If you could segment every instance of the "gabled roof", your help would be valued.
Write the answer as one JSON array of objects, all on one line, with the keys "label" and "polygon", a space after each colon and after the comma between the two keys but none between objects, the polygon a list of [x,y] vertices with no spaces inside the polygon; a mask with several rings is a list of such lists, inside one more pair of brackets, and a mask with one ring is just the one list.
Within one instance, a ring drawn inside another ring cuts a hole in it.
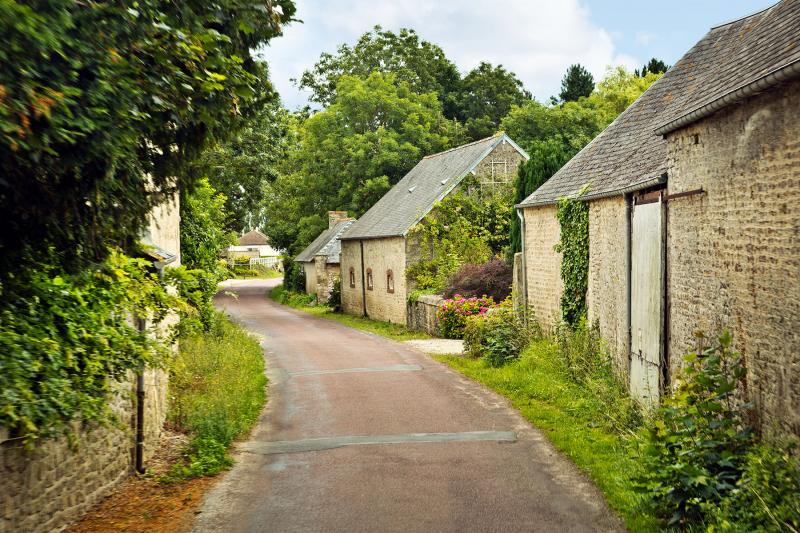
[{"label": "gabled roof", "polygon": [[257,229],[254,229],[242,235],[238,240],[238,246],[251,246],[268,245],[269,241],[267,237]]},{"label": "gabled roof", "polygon": [[376,203],[342,236],[343,240],[363,239],[402,236],[415,225],[440,201],[448,194],[498,145],[505,142],[510,143],[523,157],[528,158],[527,154],[503,132],[493,136],[425,157]]},{"label": "gabled roof", "polygon": [[[561,197],[576,195],[585,184],[591,183],[584,199],[607,197],[642,189],[665,181],[667,169],[666,141],[661,135],[671,130],[664,128],[665,124],[681,127],[692,121],[679,123],[675,121],[698,108],[719,100],[739,87],[763,78],[766,74],[800,61],[800,0],[786,0],[747,17],[713,28],[662,77],[644,93],[610,125],[544,184],[517,207],[553,204]],[[696,114],[694,120],[702,118]]]},{"label": "gabled roof", "polygon": [[333,264],[338,264],[340,261],[341,245],[340,236],[344,232],[357,221],[350,219],[339,221],[332,227],[324,231],[307,247],[295,258],[295,262],[308,262],[313,261],[316,256],[326,256],[326,263]]}]

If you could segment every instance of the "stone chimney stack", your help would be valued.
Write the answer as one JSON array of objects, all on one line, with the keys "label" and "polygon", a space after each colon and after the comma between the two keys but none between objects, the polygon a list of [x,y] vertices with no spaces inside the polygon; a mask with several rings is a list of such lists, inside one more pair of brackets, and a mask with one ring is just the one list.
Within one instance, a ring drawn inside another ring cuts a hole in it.
[{"label": "stone chimney stack", "polygon": [[334,227],[338,223],[342,221],[349,220],[348,213],[347,211],[328,211],[329,223],[329,229]]}]

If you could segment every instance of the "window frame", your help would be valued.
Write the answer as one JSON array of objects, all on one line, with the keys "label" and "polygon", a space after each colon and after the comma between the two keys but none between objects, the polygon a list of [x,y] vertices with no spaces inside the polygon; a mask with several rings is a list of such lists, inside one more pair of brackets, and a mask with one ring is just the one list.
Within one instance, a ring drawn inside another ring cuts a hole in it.
[{"label": "window frame", "polygon": [[366,289],[372,291],[374,288],[374,282],[372,270],[371,268],[367,268],[366,273]]},{"label": "window frame", "polygon": [[386,273],[386,283],[387,293],[393,294],[395,291],[394,278],[392,269],[388,269]]}]

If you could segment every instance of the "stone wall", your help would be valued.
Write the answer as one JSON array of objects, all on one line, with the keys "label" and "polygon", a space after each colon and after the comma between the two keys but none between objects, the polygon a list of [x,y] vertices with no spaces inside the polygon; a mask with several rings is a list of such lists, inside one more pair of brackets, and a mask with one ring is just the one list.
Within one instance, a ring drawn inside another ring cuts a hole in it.
[{"label": "stone wall", "polygon": [[[60,531],[81,517],[91,506],[109,493],[114,486],[132,473],[134,465],[135,427],[135,377],[131,374],[129,379],[116,385],[112,408],[119,420],[119,427],[110,426],[85,429],[77,428],[77,448],[71,449],[65,438],[42,441],[33,451],[26,451],[13,440],[0,444],[0,532],[47,532]],[[167,396],[167,376],[164,372],[148,370],[145,374],[145,462],[151,457],[157,447],[166,412]]]},{"label": "stone wall", "polygon": [[670,200],[668,233],[669,345],[671,364],[674,370],[692,343],[694,330],[714,332],[726,327],[732,332],[736,349],[747,359],[747,394],[762,407],[768,429],[773,423],[800,435],[800,238],[800,80],[767,91],[742,104],[727,108],[700,122],[668,136],[670,194],[704,188],[706,194]]},{"label": "stone wall", "polygon": [[525,159],[512,145],[504,141],[492,150],[476,167],[474,171],[482,190],[493,192],[507,192],[513,189],[513,183],[519,166]]},{"label": "stone wall", "polygon": [[327,256],[315,256],[314,266],[316,285],[316,292],[319,302],[326,302],[329,300],[335,279],[340,275],[340,264],[327,263]]},{"label": "stone wall", "polygon": [[304,274],[305,288],[305,293],[310,295],[312,294],[316,294],[317,290],[317,282],[315,262],[311,261],[301,263],[303,270]]},{"label": "stone wall", "polygon": [[597,322],[603,339],[618,368],[627,372],[629,359],[628,348],[628,264],[627,233],[628,229],[626,204],[623,195],[589,202],[589,269],[587,299],[588,320],[592,323]]},{"label": "stone wall", "polygon": [[[342,275],[342,311],[347,314],[358,316],[363,316],[362,280],[361,269],[360,241],[350,240],[343,240],[341,243],[340,267]],[[352,269],[354,273],[354,286],[350,287],[350,270]]]},{"label": "stone wall", "polygon": [[560,321],[560,300],[563,290],[563,283],[560,276],[561,254],[553,250],[560,238],[560,228],[556,215],[556,205],[523,209],[525,228],[526,279],[529,305],[533,310],[537,319],[545,328],[552,327]]},{"label": "stone wall", "polygon": [[[342,241],[341,268],[343,273],[342,292],[343,311],[348,314],[357,315],[364,315],[363,294],[366,294],[366,315],[373,319],[406,325],[406,305],[407,289],[405,276],[406,258],[406,241],[402,236],[378,239],[368,239],[361,241]],[[364,252],[363,260],[365,273],[363,278],[366,282],[366,272],[372,272],[373,282],[372,288],[362,292],[361,251],[362,243]],[[394,290],[390,293],[387,283],[387,273],[390,269],[393,273],[394,283]],[[349,280],[350,267],[355,271],[355,287],[350,287]]]},{"label": "stone wall", "polygon": [[436,337],[440,336],[439,325],[439,321],[437,317],[437,311],[443,306],[444,298],[438,295],[422,295],[414,302],[407,303],[407,324],[408,328],[414,331],[422,331]]}]

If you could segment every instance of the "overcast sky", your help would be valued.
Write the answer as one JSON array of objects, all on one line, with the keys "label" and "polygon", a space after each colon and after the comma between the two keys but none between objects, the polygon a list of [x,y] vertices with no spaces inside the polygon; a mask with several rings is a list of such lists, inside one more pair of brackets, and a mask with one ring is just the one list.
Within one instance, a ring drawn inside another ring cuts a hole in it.
[{"label": "overcast sky", "polygon": [[774,0],[672,0],[667,2],[612,0],[404,0],[396,1],[366,0],[297,0],[297,18],[301,20],[286,27],[283,35],[260,53],[269,62],[272,79],[287,107],[292,110],[307,104],[307,95],[295,88],[289,79],[299,77],[304,70],[312,67],[322,52],[334,52],[340,43],[352,43],[362,34],[378,24],[386,29],[413,28],[424,39],[439,45],[462,72],[467,72],[482,61],[503,65],[517,75],[540,102],[558,92],[563,73],[571,63],[582,63],[599,79],[608,65],[622,64],[634,69],[654,56],[672,64],[711,27],[751,13],[773,4]]}]

